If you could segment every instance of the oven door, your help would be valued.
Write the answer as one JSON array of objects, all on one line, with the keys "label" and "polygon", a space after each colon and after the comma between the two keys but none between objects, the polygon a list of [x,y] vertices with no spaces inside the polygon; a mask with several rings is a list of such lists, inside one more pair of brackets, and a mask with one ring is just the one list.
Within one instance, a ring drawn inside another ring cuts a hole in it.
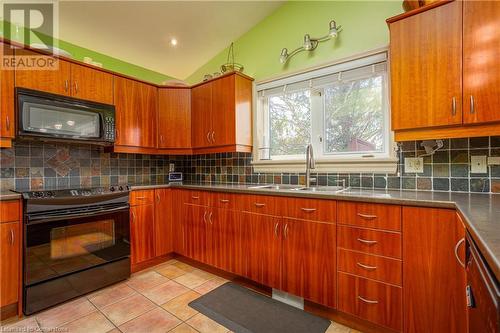
[{"label": "oven door", "polygon": [[27,214],[25,226],[24,271],[24,285],[29,286],[34,284],[88,269],[97,266],[116,261],[130,256],[129,206],[124,204],[111,208],[107,207],[84,213],[80,212],[76,213],[66,212],[58,214]]}]

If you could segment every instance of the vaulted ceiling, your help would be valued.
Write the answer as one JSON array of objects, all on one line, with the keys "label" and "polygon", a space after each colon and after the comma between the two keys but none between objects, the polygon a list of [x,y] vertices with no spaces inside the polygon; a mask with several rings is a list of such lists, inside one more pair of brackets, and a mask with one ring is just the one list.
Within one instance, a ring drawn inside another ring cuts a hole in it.
[{"label": "vaulted ceiling", "polygon": [[[59,38],[72,43],[179,79],[184,79],[273,11],[283,4],[283,1],[60,1],[59,6]],[[177,40],[177,46],[170,45],[172,38]]]}]

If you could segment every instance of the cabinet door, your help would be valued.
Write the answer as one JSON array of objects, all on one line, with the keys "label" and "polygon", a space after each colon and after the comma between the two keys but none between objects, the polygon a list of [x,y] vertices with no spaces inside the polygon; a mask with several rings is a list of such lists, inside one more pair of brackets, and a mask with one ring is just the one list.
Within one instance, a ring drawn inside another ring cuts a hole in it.
[{"label": "cabinet door", "polygon": [[130,208],[131,216],[131,261],[133,265],[153,258],[155,250],[154,247],[154,205],[150,204],[144,205],[134,206]]},{"label": "cabinet door", "polygon": [[[1,68],[0,73],[0,137],[5,138],[12,138],[15,136],[14,131],[15,127],[14,118],[15,103],[14,98],[14,69],[10,70]],[[13,51],[10,47],[10,45],[0,43],[0,59],[3,63],[4,55],[9,56],[13,56]]]},{"label": "cabinet door", "polygon": [[249,213],[242,213],[244,232],[244,248],[246,249],[247,261],[247,277],[257,282],[270,287],[280,289],[281,285],[281,253],[282,225],[281,218],[273,216],[264,215]]},{"label": "cabinet door", "polygon": [[53,67],[42,68],[30,70],[26,70],[21,68],[15,70],[15,83],[16,87],[20,87],[62,95],[70,96],[70,63],[66,61],[43,55],[27,50],[19,49],[15,51],[16,56],[26,56],[30,57],[43,58],[46,63],[54,64]]},{"label": "cabinet door", "polygon": [[238,275],[245,275],[245,263],[242,244],[242,234],[241,221],[239,217],[239,212],[233,210],[220,208],[218,209],[212,209],[214,215],[211,217],[212,223],[210,226],[212,237],[213,265],[223,270],[234,273]]},{"label": "cabinet door", "polygon": [[456,212],[452,210],[404,207],[403,212],[403,276],[404,322],[405,332],[466,332],[465,269],[457,259],[457,256],[464,263],[464,248],[463,244],[456,249],[456,245],[464,239],[465,233],[464,227],[456,218]]},{"label": "cabinet door", "polygon": [[161,88],[158,92],[159,107],[158,108],[158,147],[162,148],[187,149],[191,148],[191,94],[190,89]]},{"label": "cabinet door", "polygon": [[390,28],[391,101],[392,129],[397,130],[450,125],[462,123],[462,8],[462,1],[454,1],[419,14],[391,23]]},{"label": "cabinet door", "polygon": [[97,70],[84,66],[75,64],[71,64],[71,72],[72,96],[76,98],[83,99],[106,104],[113,104],[113,75],[102,71]]},{"label": "cabinet door", "polygon": [[287,292],[330,307],[335,307],[336,303],[336,228],[335,224],[298,220],[286,218],[283,221],[283,258],[282,281],[282,289]]},{"label": "cabinet door", "polygon": [[231,75],[226,77],[212,81],[212,128],[213,132],[212,139],[212,145],[217,146],[235,144],[235,122],[235,75]]},{"label": "cabinet door", "polygon": [[463,22],[464,72],[463,76],[464,88],[463,99],[465,123],[478,123],[500,121],[500,81],[500,62],[498,55],[500,48],[500,1],[464,1]]},{"label": "cabinet door", "polygon": [[157,88],[140,82],[120,77],[115,77],[114,90],[114,99],[116,111],[116,145],[150,148],[156,147],[157,99]]},{"label": "cabinet door", "polygon": [[195,148],[211,146],[212,142],[211,136],[212,132],[212,81],[193,88],[191,93],[192,99],[192,144]]},{"label": "cabinet door", "polygon": [[161,256],[173,252],[173,238],[172,215],[172,198],[170,189],[155,189],[155,216],[154,220],[155,252],[155,256]]},{"label": "cabinet door", "polygon": [[17,302],[18,300],[20,264],[19,248],[20,244],[19,222],[12,222],[10,223],[4,223],[0,224],[0,255],[1,259],[0,266],[0,285],[1,289],[0,298],[0,306],[6,306]]},{"label": "cabinet door", "polygon": [[187,257],[202,262],[207,262],[207,228],[206,223],[207,208],[203,206],[183,204],[185,232],[185,252]]}]

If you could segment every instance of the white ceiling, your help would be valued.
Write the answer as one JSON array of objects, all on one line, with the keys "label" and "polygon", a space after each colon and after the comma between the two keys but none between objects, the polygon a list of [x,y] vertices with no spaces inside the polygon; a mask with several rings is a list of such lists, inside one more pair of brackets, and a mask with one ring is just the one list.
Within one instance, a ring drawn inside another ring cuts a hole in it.
[{"label": "white ceiling", "polygon": [[[284,1],[63,1],[59,5],[59,38],[72,43],[149,69],[180,79],[184,79],[281,5]],[[170,45],[171,38],[175,38],[179,41],[175,48]]]}]

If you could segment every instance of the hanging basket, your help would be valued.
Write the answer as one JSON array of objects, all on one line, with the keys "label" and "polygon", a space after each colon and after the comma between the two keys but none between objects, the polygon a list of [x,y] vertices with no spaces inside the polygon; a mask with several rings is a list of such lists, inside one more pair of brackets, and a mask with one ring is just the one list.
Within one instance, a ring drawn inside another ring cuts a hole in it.
[{"label": "hanging basket", "polygon": [[228,54],[227,59],[225,64],[221,65],[221,71],[224,75],[224,73],[233,72],[243,72],[244,68],[244,66],[238,63],[235,63],[234,58],[234,54],[233,43],[231,43]]}]

